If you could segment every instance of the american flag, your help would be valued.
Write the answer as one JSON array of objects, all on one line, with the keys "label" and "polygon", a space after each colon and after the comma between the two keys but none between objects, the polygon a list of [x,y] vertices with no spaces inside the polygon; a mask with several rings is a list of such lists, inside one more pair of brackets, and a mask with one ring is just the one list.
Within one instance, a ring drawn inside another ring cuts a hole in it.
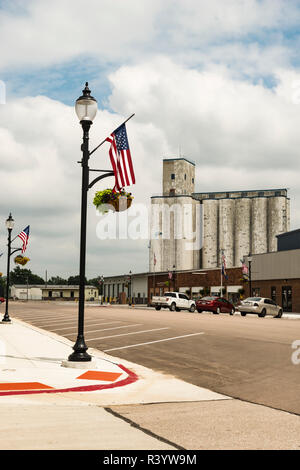
[{"label": "american flag", "polygon": [[225,256],[223,250],[222,252],[222,273],[226,280],[227,278],[228,280],[228,277],[226,271],[226,261]]},{"label": "american flag", "polygon": [[28,226],[17,236],[22,240],[23,244],[22,249],[22,253],[24,253],[27,247],[28,241],[29,236],[30,226]]},{"label": "american flag", "polygon": [[111,143],[109,154],[115,177],[115,184],[114,191],[119,191],[125,186],[135,184],[135,178],[131,156],[127,135],[126,128],[125,124],[123,124],[113,132],[106,140]]}]

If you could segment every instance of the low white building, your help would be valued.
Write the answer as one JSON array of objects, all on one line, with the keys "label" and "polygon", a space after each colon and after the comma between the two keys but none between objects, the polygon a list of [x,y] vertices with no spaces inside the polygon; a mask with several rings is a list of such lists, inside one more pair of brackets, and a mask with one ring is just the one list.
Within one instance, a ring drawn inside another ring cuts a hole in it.
[{"label": "low white building", "polygon": [[11,297],[17,300],[42,300],[42,290],[44,287],[44,285],[30,285],[24,284],[26,285],[14,285],[12,286],[10,291],[11,293]]}]

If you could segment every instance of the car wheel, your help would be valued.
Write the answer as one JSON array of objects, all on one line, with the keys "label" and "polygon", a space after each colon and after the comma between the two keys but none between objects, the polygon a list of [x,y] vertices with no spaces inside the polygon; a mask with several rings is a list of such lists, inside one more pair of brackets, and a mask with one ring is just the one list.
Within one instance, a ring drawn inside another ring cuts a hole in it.
[{"label": "car wheel", "polygon": [[175,302],[173,302],[170,307],[170,311],[175,311],[176,310],[176,306]]},{"label": "car wheel", "polygon": [[247,312],[240,312],[241,314],[241,316],[245,317],[247,314]]},{"label": "car wheel", "polygon": [[216,314],[220,314],[220,309],[219,306],[215,312],[212,313]]},{"label": "car wheel", "polygon": [[198,313],[202,313],[202,310],[198,309],[197,308]]},{"label": "car wheel", "polygon": [[161,306],[155,306],[155,308],[157,311],[161,310]]},{"label": "car wheel", "polygon": [[180,312],[182,310],[180,308],[176,307],[176,312]]},{"label": "car wheel", "polygon": [[230,315],[234,315],[235,311],[234,307],[230,312]]},{"label": "car wheel", "polygon": [[283,313],[282,309],[281,309],[277,312],[279,313],[275,316],[273,317],[276,318],[281,318]]},{"label": "car wheel", "polygon": [[262,313],[258,313],[258,316],[261,317],[261,318],[266,316],[266,310],[264,309],[260,312]]},{"label": "car wheel", "polygon": [[194,304],[192,305],[191,306],[189,310],[192,314],[193,313],[195,312],[195,305]]}]

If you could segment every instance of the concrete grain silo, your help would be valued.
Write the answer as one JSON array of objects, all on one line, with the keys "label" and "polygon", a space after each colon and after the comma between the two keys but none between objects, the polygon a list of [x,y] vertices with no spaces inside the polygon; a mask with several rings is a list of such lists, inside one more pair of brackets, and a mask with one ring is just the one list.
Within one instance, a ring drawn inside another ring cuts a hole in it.
[{"label": "concrete grain silo", "polygon": [[224,254],[226,259],[226,266],[234,266],[234,249],[235,235],[234,231],[235,219],[235,200],[232,198],[228,198],[226,199],[220,199],[219,204],[219,250],[218,254],[219,256],[219,260],[218,265],[221,266],[221,250],[224,250]]},{"label": "concrete grain silo", "polygon": [[[183,158],[163,159],[163,195],[152,197],[152,205],[157,206],[151,218],[151,230],[155,224],[156,237],[153,233],[149,251],[149,268],[152,273],[154,269],[154,252],[157,260],[155,271],[169,271],[174,265],[176,270],[207,269],[219,268],[221,264],[220,253],[223,248],[227,267],[241,266],[241,260],[250,253],[255,254],[265,253],[269,251],[277,251],[277,240],[275,236],[290,230],[290,201],[287,196],[287,188],[278,189],[225,191],[194,193],[195,164],[187,159]],[[193,244],[191,249],[187,249],[185,231],[186,227],[202,238],[202,245]],[[192,212],[192,218],[183,222],[174,216],[171,208],[173,204],[180,207],[183,215],[186,211],[185,206]],[[197,215],[200,207],[202,208],[202,215],[198,221]],[[175,233],[179,231],[183,233],[178,237]]]},{"label": "concrete grain silo", "polygon": [[213,268],[218,266],[218,229],[219,207],[219,201],[212,199],[203,200],[203,238],[202,259],[202,263],[205,268]]},{"label": "concrete grain silo", "polygon": [[288,231],[287,223],[288,209],[287,198],[283,196],[275,196],[269,198],[268,203],[268,224],[269,228],[268,233],[268,251],[273,252],[277,250],[277,240],[275,236]]},{"label": "concrete grain silo", "polygon": [[268,247],[268,237],[267,239],[268,231],[268,198],[263,196],[259,197],[254,197],[252,200],[252,204],[251,227],[252,225],[251,236],[252,245],[251,254],[257,254],[266,252]]},{"label": "concrete grain silo", "polygon": [[251,252],[251,213],[252,199],[248,198],[239,198],[235,200],[235,260],[234,265],[238,267],[241,263],[240,260],[247,254]]}]

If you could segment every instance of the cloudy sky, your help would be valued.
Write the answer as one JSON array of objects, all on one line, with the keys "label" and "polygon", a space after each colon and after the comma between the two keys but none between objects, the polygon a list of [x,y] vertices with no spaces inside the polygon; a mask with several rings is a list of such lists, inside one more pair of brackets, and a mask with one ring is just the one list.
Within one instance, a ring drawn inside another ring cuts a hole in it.
[{"label": "cloudy sky", "polygon": [[[6,88],[6,103],[0,95],[1,186],[0,209],[0,243],[5,251],[5,220],[11,211],[16,222],[14,234],[30,223],[31,233],[28,255],[31,259],[29,267],[34,273],[66,276],[78,274],[81,173],[80,160],[81,129],[74,111],[74,103],[87,80],[98,103],[98,112],[90,133],[92,149],[128,116],[135,113],[127,128],[138,183],[131,188],[136,203],[149,204],[150,195],[161,193],[162,158],[184,156],[196,162],[196,191],[213,191],[247,189],[288,188],[291,199],[291,228],[300,228],[300,75],[299,48],[300,0],[150,0],[91,0],[87,3],[77,0],[1,0],[0,5],[0,77]],[[100,219],[92,203],[95,191],[111,186],[111,181],[94,187],[89,195],[87,277],[132,272],[146,272],[148,264],[148,242],[144,240],[98,240],[97,225]],[[109,168],[108,146],[104,146],[91,157],[91,168]],[[3,255],[0,270],[5,271],[6,260]]]}]

